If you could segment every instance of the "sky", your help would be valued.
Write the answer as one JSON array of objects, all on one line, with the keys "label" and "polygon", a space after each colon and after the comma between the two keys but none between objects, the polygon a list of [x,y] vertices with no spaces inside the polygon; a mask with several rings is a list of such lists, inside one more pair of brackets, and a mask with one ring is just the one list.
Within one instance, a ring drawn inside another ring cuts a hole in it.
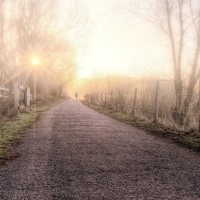
[{"label": "sky", "polygon": [[157,30],[151,25],[147,23],[138,22],[130,20],[129,15],[119,13],[114,5],[113,0],[82,0],[89,14],[92,25],[92,33],[90,37],[86,53],[78,57],[79,69],[78,74],[78,78],[83,78],[90,77],[95,74],[104,74],[108,73],[136,75],[143,75],[151,73],[166,74],[170,71],[164,60],[166,56],[165,48],[158,42],[158,37],[160,37]]}]

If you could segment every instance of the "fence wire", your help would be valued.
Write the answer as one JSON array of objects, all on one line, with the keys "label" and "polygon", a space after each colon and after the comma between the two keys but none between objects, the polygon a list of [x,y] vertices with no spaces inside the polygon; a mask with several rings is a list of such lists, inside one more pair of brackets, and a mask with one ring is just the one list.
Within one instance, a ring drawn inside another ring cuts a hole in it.
[{"label": "fence wire", "polygon": [[[191,102],[187,102],[187,90],[183,88],[182,94],[176,94],[175,88],[173,82],[165,81],[159,81],[159,86],[157,81],[147,81],[149,82],[139,84],[124,86],[119,88],[115,88],[106,92],[87,95],[85,97],[88,101],[108,108],[115,111],[122,112],[127,114],[132,115],[152,121],[156,119],[157,122],[166,126],[174,128],[181,130],[192,130],[190,129],[198,130],[199,124],[199,95],[197,90],[195,90],[190,101]],[[185,108],[186,103],[190,103],[188,109]],[[158,109],[156,116],[156,105]],[[158,101],[156,101],[156,94],[158,98]],[[179,105],[176,104],[180,101]],[[155,88],[158,87],[158,90]]]}]

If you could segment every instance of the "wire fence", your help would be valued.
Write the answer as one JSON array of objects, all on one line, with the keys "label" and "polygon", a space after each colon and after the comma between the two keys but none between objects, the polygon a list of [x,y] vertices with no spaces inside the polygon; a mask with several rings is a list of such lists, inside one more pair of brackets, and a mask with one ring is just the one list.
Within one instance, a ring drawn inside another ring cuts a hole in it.
[{"label": "wire fence", "polygon": [[[164,125],[168,127],[174,128],[180,130],[199,130],[199,92],[195,90],[189,103],[189,108],[184,110],[184,105],[187,99],[187,91],[183,88],[182,94],[176,94],[173,82],[167,81],[150,81],[148,82],[116,88],[105,92],[89,94],[85,95],[85,99],[90,102],[107,108],[114,111],[120,112],[159,123]],[[181,103],[177,109],[177,99],[181,99]]]}]

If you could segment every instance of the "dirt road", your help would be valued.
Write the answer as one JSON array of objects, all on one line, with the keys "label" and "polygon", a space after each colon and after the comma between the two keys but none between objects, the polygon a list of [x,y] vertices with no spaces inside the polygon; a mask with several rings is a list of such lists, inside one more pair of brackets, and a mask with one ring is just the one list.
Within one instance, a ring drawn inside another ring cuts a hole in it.
[{"label": "dirt road", "polygon": [[70,100],[66,102],[56,106],[41,115],[40,119],[27,131],[22,144],[15,148],[21,155],[21,156],[0,169],[0,200],[7,200],[94,200],[121,200],[125,199],[138,200],[164,199],[185,200],[195,200],[200,199],[200,153],[196,153],[184,148],[157,138],[133,127],[114,120],[88,108],[78,101]]}]

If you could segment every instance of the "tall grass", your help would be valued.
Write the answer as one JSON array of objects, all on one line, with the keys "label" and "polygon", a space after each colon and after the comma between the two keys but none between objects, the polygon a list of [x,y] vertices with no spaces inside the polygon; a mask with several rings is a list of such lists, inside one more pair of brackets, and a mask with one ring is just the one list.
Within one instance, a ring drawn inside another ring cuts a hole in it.
[{"label": "tall grass", "polygon": [[[186,116],[183,121],[183,123],[178,123],[177,116],[181,117],[183,113],[179,114],[175,111],[176,101],[176,97],[174,85],[173,81],[167,80],[160,80],[156,78],[134,78],[123,76],[114,76],[106,79],[106,77],[102,77],[102,85],[99,77],[98,79],[98,84],[96,88],[92,78],[89,82],[93,82],[92,89],[88,83],[83,86],[87,94],[85,98],[92,103],[106,107],[114,111],[117,111],[131,115],[134,113],[135,116],[153,121],[155,116],[156,98],[156,85],[159,80],[159,87],[158,100],[159,98],[158,109],[159,109],[157,122],[171,128],[179,130],[198,130],[199,122],[198,99],[198,92],[199,91],[195,90],[192,101],[190,104],[189,110],[186,114]],[[184,100],[186,96],[186,90],[183,89],[182,100]],[[134,108],[135,91],[137,87],[137,94],[136,98],[135,107]],[[107,82],[103,81],[107,80]]]}]

